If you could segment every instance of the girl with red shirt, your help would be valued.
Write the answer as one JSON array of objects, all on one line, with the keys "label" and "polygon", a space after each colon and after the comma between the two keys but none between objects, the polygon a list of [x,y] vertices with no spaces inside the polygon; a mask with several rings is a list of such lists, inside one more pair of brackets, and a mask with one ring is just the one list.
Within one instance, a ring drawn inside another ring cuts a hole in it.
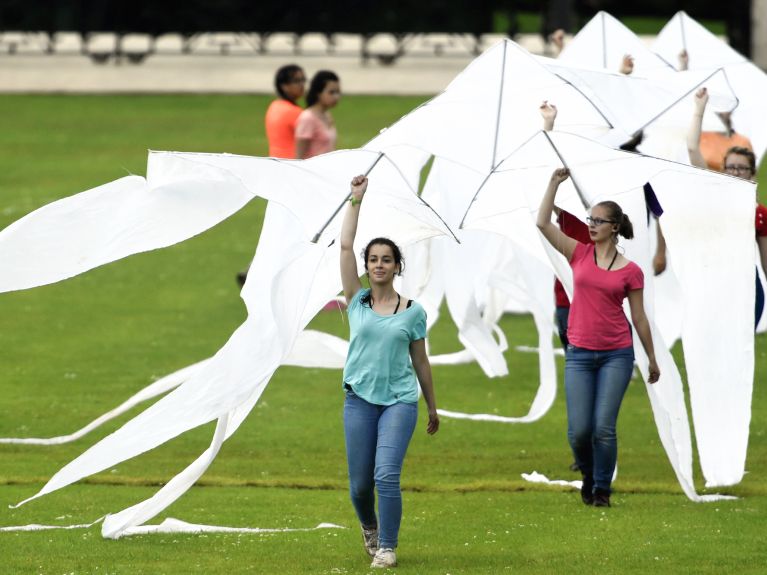
[{"label": "girl with red shirt", "polygon": [[556,169],[552,176],[538,213],[537,226],[551,245],[566,257],[572,267],[574,288],[568,325],[568,343],[566,353],[565,382],[568,419],[568,439],[583,477],[581,496],[585,504],[602,507],[610,505],[610,486],[617,459],[616,423],[619,409],[633,370],[634,358],[631,329],[623,310],[622,301],[628,297],[634,326],[649,360],[649,383],[656,383],[660,374],[656,361],[649,325],[643,306],[643,274],[640,268],[617,251],[618,235],[630,240],[633,236],[633,226],[616,202],[606,201],[594,205],[587,220],[592,245],[581,243],[565,235],[551,220],[558,185],[569,177],[568,169]]}]

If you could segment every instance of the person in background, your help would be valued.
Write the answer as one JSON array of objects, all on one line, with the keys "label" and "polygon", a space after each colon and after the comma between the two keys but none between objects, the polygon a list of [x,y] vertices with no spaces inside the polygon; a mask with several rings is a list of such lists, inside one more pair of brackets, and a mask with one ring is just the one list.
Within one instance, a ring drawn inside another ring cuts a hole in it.
[{"label": "person in background", "polygon": [[633,225],[617,203],[608,200],[594,205],[587,220],[592,243],[584,244],[565,235],[550,219],[559,185],[570,176],[565,168],[554,170],[540,206],[536,223],[546,240],[568,260],[573,271],[574,287],[567,336],[569,341],[566,352],[565,381],[568,421],[568,439],[583,477],[581,499],[585,504],[600,507],[610,507],[611,483],[617,459],[616,423],[621,403],[633,371],[634,359],[632,330],[623,311],[622,301],[628,297],[634,327],[648,357],[649,384],[655,383],[660,377],[648,320],[644,311],[643,294],[644,278],[641,268],[620,254],[617,243],[619,235],[630,240],[633,236]]},{"label": "person in background", "polygon": [[313,76],[306,98],[307,108],[301,112],[296,124],[295,137],[295,158],[306,159],[335,150],[337,134],[335,126],[330,110],[337,105],[341,94],[339,78],[333,71],[321,70]]},{"label": "person in background", "polygon": [[277,69],[274,82],[278,97],[268,107],[265,118],[265,125],[270,157],[291,159],[295,158],[295,134],[297,121],[303,109],[296,103],[304,95],[306,76],[302,68],[294,64],[290,64]]},{"label": "person in background", "polygon": [[[348,304],[350,340],[343,376],[345,399],[343,415],[351,499],[361,526],[365,550],[373,559],[371,567],[384,568],[397,566],[396,550],[402,514],[400,478],[405,454],[417,422],[419,383],[428,409],[427,434],[434,434],[440,429],[430,365],[425,346],[426,314],[422,306],[396,292],[393,283],[404,267],[400,249],[391,239],[379,237],[369,241],[362,256],[371,288],[363,288],[359,278],[354,246],[360,209],[368,183],[365,176],[356,176],[351,182],[350,204],[344,217],[340,239],[340,269],[344,296]],[[378,518],[376,514],[375,492],[378,496]]]},{"label": "person in background", "polygon": [[[275,75],[274,83],[278,98],[271,102],[265,115],[265,128],[269,149],[268,153],[270,157],[289,159],[295,159],[295,133],[297,121],[302,109],[297,102],[304,95],[306,76],[302,68],[294,63],[279,68]],[[248,268],[237,273],[236,280],[241,289],[244,286],[248,272]]]},{"label": "person in background", "polygon": [[[727,151],[734,146],[753,150],[753,146],[748,138],[740,134],[736,133],[732,123],[731,112],[715,112],[724,126],[724,131],[702,131],[702,118],[708,99],[707,88],[701,88],[696,94],[696,107],[691,128],[688,133],[688,150],[691,155],[691,163],[696,166],[722,172],[724,168],[723,160]],[[689,67],[689,53],[683,49],[678,56],[680,71],[686,71]],[[692,154],[700,154],[706,165],[702,164],[699,157],[692,158]]]},{"label": "person in background", "polygon": [[[756,174],[756,158],[750,146],[750,142],[746,141],[749,147],[734,145],[721,152],[721,156],[718,162],[714,162],[711,156],[717,148],[710,148],[705,153],[703,149],[703,140],[701,130],[702,120],[708,100],[708,93],[704,86],[695,95],[695,109],[687,138],[687,143],[691,164],[701,168],[714,169],[732,176],[754,181]],[[759,259],[763,272],[767,272],[767,208],[757,202],[755,216],[755,236],[759,253]],[[764,308],[765,296],[757,268],[756,272],[755,313],[755,329],[759,322]],[[665,245],[663,245],[663,254],[665,259]],[[725,140],[720,140],[718,146]]]}]

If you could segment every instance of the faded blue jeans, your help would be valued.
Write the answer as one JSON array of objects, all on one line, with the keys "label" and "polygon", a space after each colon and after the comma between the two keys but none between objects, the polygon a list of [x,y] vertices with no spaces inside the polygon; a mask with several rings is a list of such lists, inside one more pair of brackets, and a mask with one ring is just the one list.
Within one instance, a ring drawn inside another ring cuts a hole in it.
[{"label": "faded blue jeans", "polygon": [[611,350],[595,351],[568,345],[566,353],[565,382],[568,422],[568,439],[576,461],[585,477],[594,477],[594,487],[609,492],[617,458],[617,444],[616,425],[619,409],[633,371],[634,357],[633,347]]},{"label": "faded blue jeans", "polygon": [[[343,415],[351,499],[360,523],[366,527],[379,526],[379,548],[396,548],[402,513],[402,501],[400,485],[400,478],[404,457],[417,422],[417,403],[398,403],[388,406],[371,404],[347,389]],[[380,521],[376,519],[374,487],[378,494],[378,509]]]}]

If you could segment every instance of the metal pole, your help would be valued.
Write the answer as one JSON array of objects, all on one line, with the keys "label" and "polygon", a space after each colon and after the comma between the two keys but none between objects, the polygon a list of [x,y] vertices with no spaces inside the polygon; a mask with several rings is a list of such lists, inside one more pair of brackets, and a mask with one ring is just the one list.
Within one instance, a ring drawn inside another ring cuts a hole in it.
[{"label": "metal pole", "polygon": [[549,135],[547,131],[543,131],[543,133],[549,142],[553,150],[554,150],[562,164],[570,173],[570,178],[577,193],[585,209],[588,210],[590,206],[577,183],[575,179],[574,174],[561,154],[554,144]]},{"label": "metal pole", "polygon": [[[344,200],[337,208],[326,222],[321,228],[315,235],[312,240],[312,243],[317,243],[322,234],[328,226],[344,206],[351,196],[351,190]],[[366,178],[373,169],[384,155],[384,152],[379,152],[379,155],[365,173],[364,175]]]}]

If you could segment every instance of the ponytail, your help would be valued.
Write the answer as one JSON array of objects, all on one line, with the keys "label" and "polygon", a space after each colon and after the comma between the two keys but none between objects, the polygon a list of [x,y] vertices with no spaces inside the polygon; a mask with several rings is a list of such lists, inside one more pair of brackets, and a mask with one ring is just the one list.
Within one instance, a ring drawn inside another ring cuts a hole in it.
[{"label": "ponytail", "polygon": [[634,235],[633,230],[633,225],[628,217],[625,213],[621,213],[621,218],[620,220],[618,233],[626,239],[632,239]]}]

